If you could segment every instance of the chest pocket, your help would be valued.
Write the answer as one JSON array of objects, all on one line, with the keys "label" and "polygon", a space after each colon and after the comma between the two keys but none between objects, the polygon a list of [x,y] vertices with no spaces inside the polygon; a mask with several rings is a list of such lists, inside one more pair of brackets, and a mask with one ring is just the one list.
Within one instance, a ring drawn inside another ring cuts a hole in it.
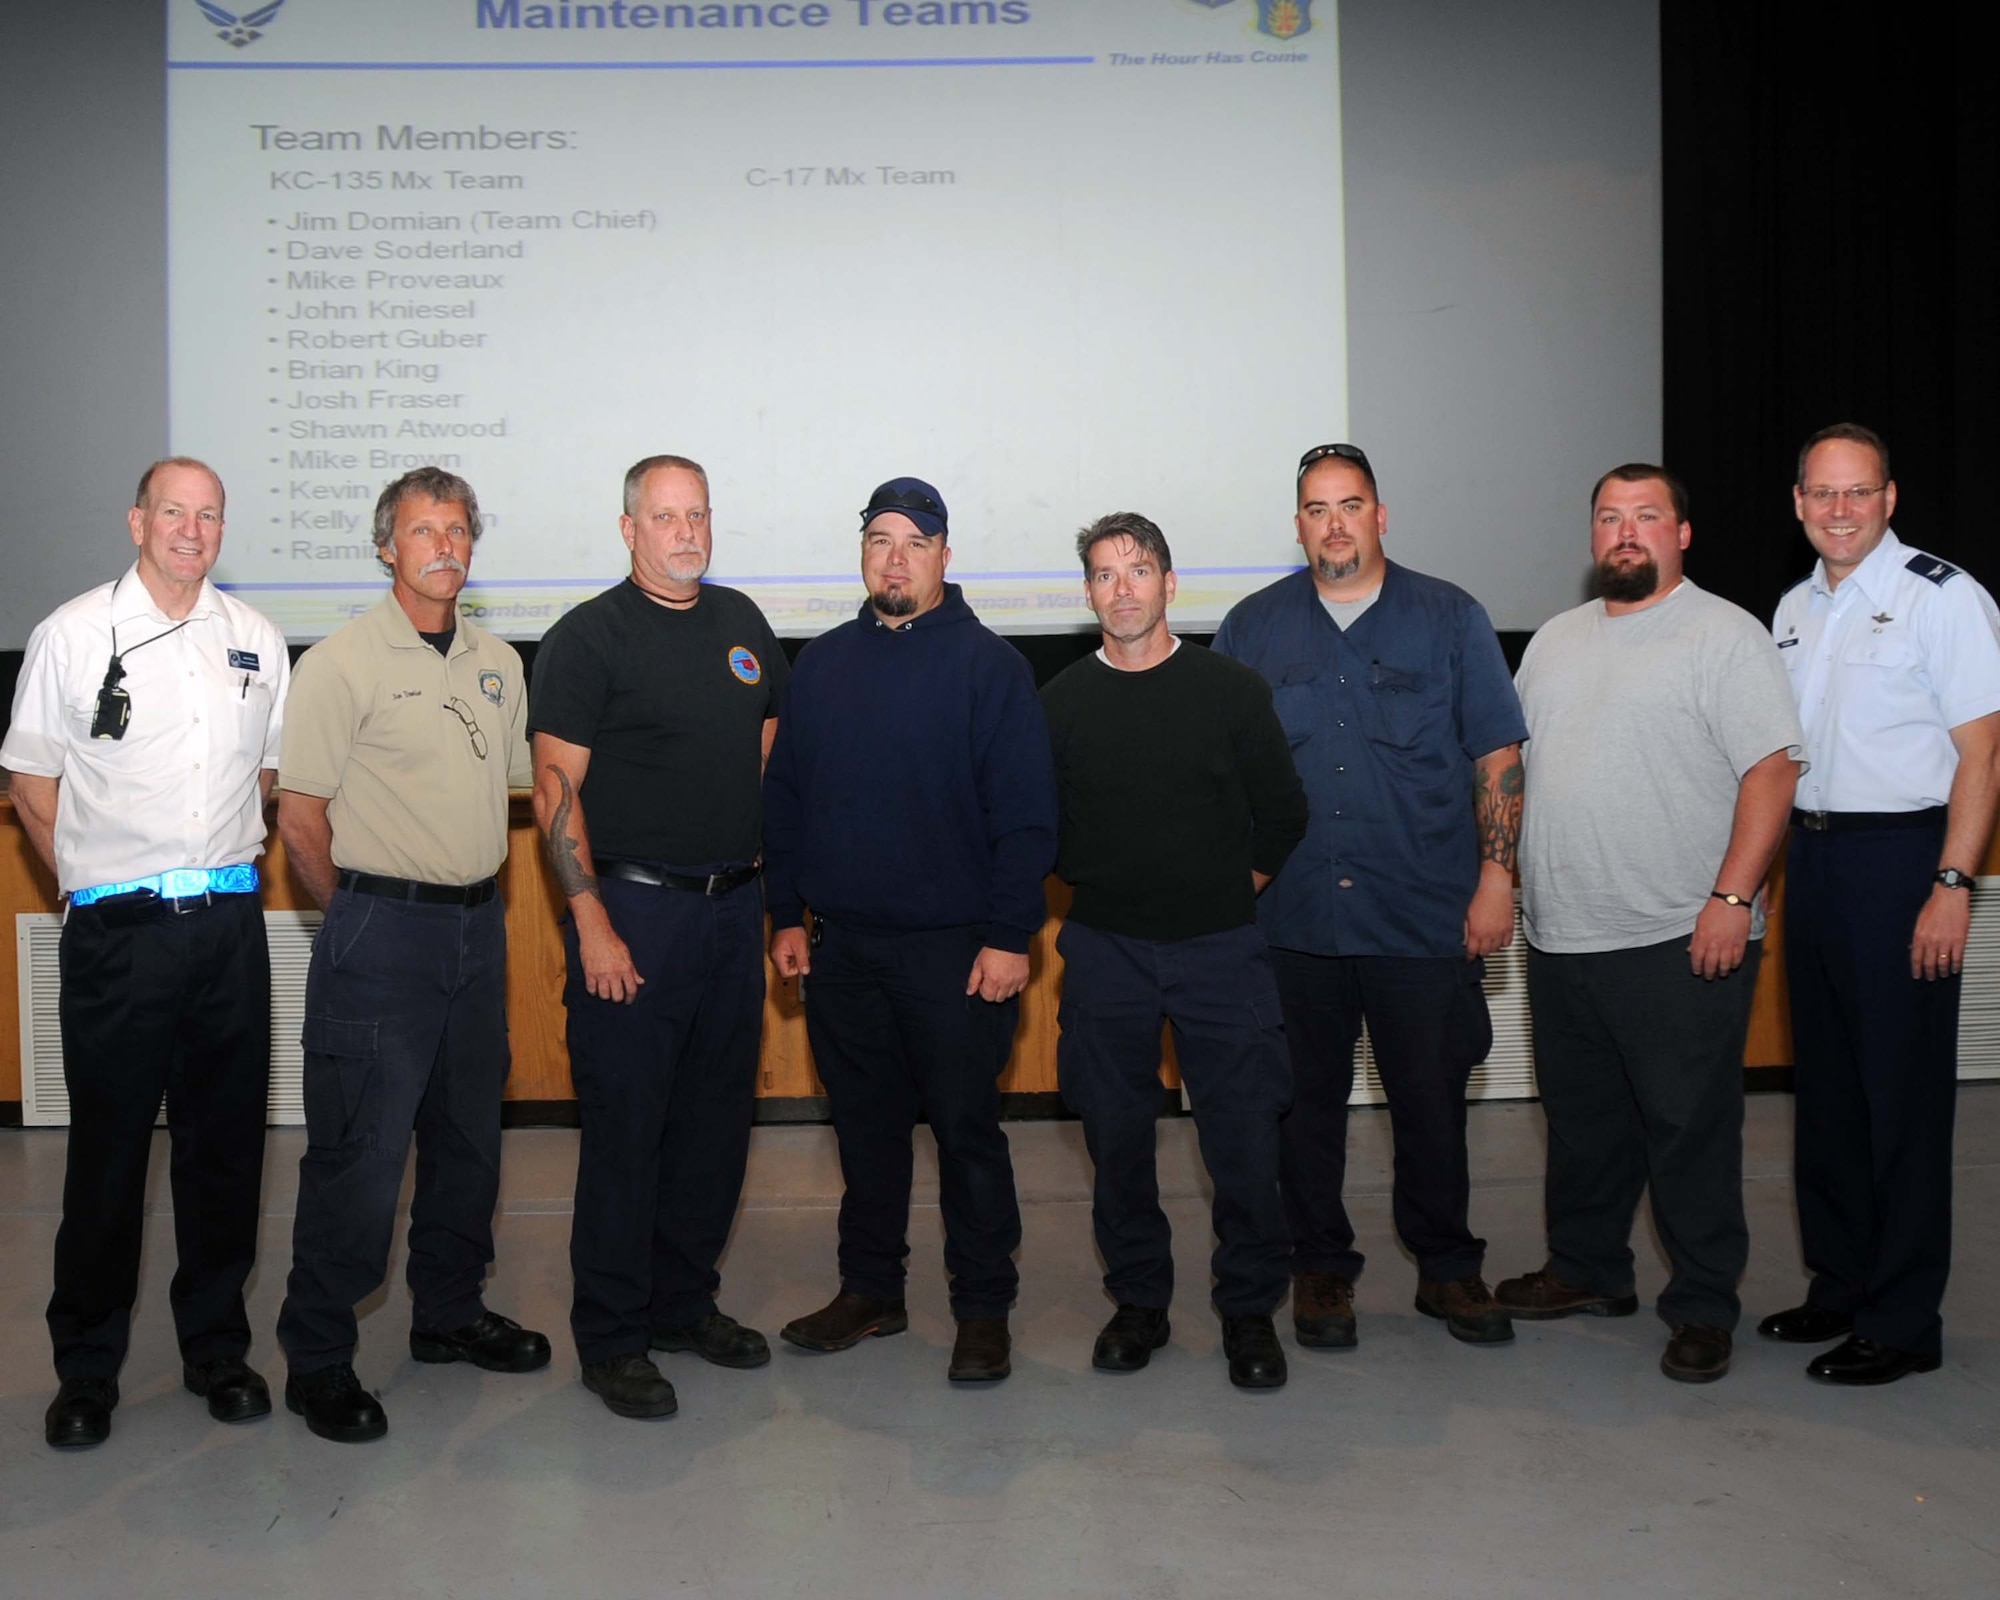
[{"label": "chest pocket", "polygon": [[1900,669],[1910,667],[1914,658],[1908,632],[1899,626],[1878,632],[1873,625],[1865,622],[1843,643],[1839,659],[1842,666]]},{"label": "chest pocket", "polygon": [[1416,670],[1378,661],[1369,668],[1366,691],[1361,697],[1365,718],[1365,730],[1370,741],[1393,749],[1413,750],[1449,732],[1450,709],[1448,685]]},{"label": "chest pocket", "polygon": [[1273,680],[1273,705],[1290,745],[1295,750],[1312,736],[1315,718],[1315,706],[1320,668],[1314,663],[1296,663],[1283,668]]}]

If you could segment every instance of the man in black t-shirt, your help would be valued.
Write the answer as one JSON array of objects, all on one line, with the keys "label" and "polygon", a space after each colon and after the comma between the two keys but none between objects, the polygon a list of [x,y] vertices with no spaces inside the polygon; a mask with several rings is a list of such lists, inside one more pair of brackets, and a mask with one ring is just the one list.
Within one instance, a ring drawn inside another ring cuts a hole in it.
[{"label": "man in black t-shirt", "polygon": [[659,1418],[676,1410],[674,1392],[646,1351],[692,1351],[723,1367],[757,1367],[770,1359],[766,1339],[718,1310],[716,1266],[738,1204],[747,1154],[764,994],[759,856],[761,778],[788,663],[762,612],[741,592],[702,581],[712,551],[707,476],[695,461],[665,454],[641,460],[626,474],[621,532],[632,557],[630,579],[563,616],[542,641],[531,696],[536,818],[556,880],[566,896],[568,1040],[582,1132],[571,1247],[575,1286],[571,1321],[586,1384],[616,1415]]},{"label": "man in black t-shirt", "polygon": [[1159,1205],[1155,1153],[1162,1020],[1169,1021],[1214,1191],[1214,1291],[1232,1383],[1245,1388],[1281,1387],[1288,1371],[1270,1314],[1288,1290],[1290,1238],[1278,1188],[1279,1124],[1292,1090],[1278,994],[1254,901],[1306,832],[1306,801],[1264,679],[1236,662],[1174,639],[1164,617],[1176,589],[1168,546],[1156,524],[1131,512],[1104,517],[1078,535],[1088,602],[1101,624],[1104,645],[1043,689],[1062,808],[1057,873],[1076,889],[1057,947],[1065,962],[1058,1061],[1061,1093],[1082,1120],[1094,1168],[1093,1222],[1116,1312],[1097,1339],[1092,1365],[1109,1372],[1138,1370],[1168,1338],[1173,1275],[1169,1222]]}]

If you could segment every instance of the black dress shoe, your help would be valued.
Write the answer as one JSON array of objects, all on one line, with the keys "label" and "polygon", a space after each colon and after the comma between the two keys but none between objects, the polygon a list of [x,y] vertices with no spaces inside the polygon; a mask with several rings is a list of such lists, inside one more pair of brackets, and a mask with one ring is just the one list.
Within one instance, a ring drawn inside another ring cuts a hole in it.
[{"label": "black dress shoe", "polygon": [[377,1400],[363,1388],[350,1364],[341,1364],[287,1377],[285,1398],[288,1409],[304,1418],[310,1431],[320,1437],[343,1443],[368,1442],[387,1433],[386,1414]]},{"label": "black dress shoe", "polygon": [[1006,1378],[1011,1372],[1011,1341],[1007,1318],[1003,1316],[971,1318],[960,1321],[948,1370],[948,1380],[963,1383],[995,1382]]},{"label": "black dress shoe", "polygon": [[651,1348],[667,1352],[694,1352],[710,1363],[733,1369],[749,1369],[768,1364],[771,1351],[764,1336],[756,1330],[744,1326],[717,1309],[697,1322],[683,1327],[661,1329],[652,1335]]},{"label": "black dress shoe", "polygon": [[1152,1352],[1163,1347],[1171,1336],[1168,1312],[1163,1308],[1150,1308],[1121,1304],[1099,1334],[1093,1350],[1092,1365],[1097,1370],[1116,1372],[1135,1372],[1148,1365]]},{"label": "black dress shoe", "polygon": [[834,1352],[849,1349],[868,1336],[883,1337],[904,1332],[908,1326],[907,1313],[902,1299],[881,1299],[843,1290],[829,1304],[818,1311],[788,1323],[780,1331],[780,1337],[796,1346],[822,1352]]},{"label": "black dress shoe", "polygon": [[120,1399],[115,1379],[91,1378],[64,1379],[45,1416],[45,1439],[49,1446],[59,1449],[79,1449],[97,1446],[108,1439],[111,1429],[110,1413]]},{"label": "black dress shoe", "polygon": [[220,1423],[239,1423],[269,1415],[272,1409],[271,1396],[265,1380],[239,1358],[224,1357],[201,1364],[183,1363],[183,1383],[188,1392],[207,1398],[209,1414]]},{"label": "black dress shoe", "polygon": [[1262,1389],[1283,1387],[1288,1377],[1286,1360],[1270,1314],[1222,1318],[1223,1343],[1230,1381],[1239,1388]]},{"label": "black dress shoe", "polygon": [[1919,1354],[1882,1345],[1861,1336],[1850,1336],[1845,1342],[1815,1358],[1806,1369],[1810,1377],[1843,1386],[1872,1386],[1892,1383],[1909,1374],[1936,1371],[1941,1365],[1941,1356]]},{"label": "black dress shoe", "polygon": [[1847,1337],[1852,1331],[1852,1315],[1814,1306],[1808,1303],[1765,1317],[1757,1326],[1758,1335],[1783,1342],[1805,1344],[1826,1343]]},{"label": "black dress shoe", "polygon": [[1712,1382],[1727,1374],[1731,1362],[1733,1341],[1730,1331],[1711,1325],[1688,1324],[1675,1326],[1661,1360],[1662,1373],[1675,1380],[1690,1383]]},{"label": "black dress shoe", "polygon": [[653,1419],[673,1415],[677,1409],[677,1398],[671,1385],[644,1354],[633,1353],[582,1366],[582,1382],[587,1389],[600,1396],[607,1408],[617,1415],[635,1419]]},{"label": "black dress shoe", "polygon": [[551,1360],[551,1345],[543,1334],[530,1330],[495,1312],[485,1311],[477,1322],[449,1332],[423,1332],[412,1328],[409,1341],[412,1357],[424,1363],[468,1362],[486,1371],[522,1373],[544,1368]]}]

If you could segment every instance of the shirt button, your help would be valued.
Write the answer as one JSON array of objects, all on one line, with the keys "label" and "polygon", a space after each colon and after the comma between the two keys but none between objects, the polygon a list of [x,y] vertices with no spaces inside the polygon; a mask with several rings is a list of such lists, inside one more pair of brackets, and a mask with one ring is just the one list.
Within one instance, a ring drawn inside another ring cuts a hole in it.
[{"label": "shirt button", "polygon": [[1335,771],[1338,773],[1344,773],[1345,769],[1344,766],[1336,766]]},{"label": "shirt button", "polygon": [[1343,889],[1351,889],[1354,885],[1352,880],[1348,878],[1343,878],[1338,881],[1338,886]]}]

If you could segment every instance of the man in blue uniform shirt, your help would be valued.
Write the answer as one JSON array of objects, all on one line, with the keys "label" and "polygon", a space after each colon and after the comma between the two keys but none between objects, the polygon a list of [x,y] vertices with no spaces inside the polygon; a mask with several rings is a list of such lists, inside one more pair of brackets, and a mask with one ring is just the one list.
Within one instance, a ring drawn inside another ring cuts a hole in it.
[{"label": "man in blue uniform shirt", "polygon": [[1758,1332],[1793,1344],[1845,1340],[1809,1363],[1809,1375],[1839,1385],[1876,1385],[1941,1364],[1941,1303],[1949,1268],[1958,1011],[1973,879],[1992,837],[2000,775],[2000,617],[1988,592],[1952,565],[1903,545],[1889,525],[1897,500],[1885,443],[1867,428],[1841,423],[1814,434],[1800,452],[1793,504],[1820,563],[1779,602],[1773,629],[1800,708],[1810,766],[1799,785],[1788,857],[1786,960],[1796,1061],[1796,1183],[1805,1261],[1813,1277],[1805,1304],[1764,1318]]},{"label": "man in blue uniform shirt", "polygon": [[[1056,796],[1047,730],[1025,659],[982,625],[944,574],[949,562],[947,510],[935,487],[908,476],[878,486],[862,513],[862,573],[869,597],[854,618],[803,651],[789,689],[765,779],[766,899],[773,931],[770,954],[781,977],[812,975],[806,1022],[815,1064],[828,1092],[846,1186],[839,1217],[841,1292],[825,1307],[782,1328],[786,1341],[826,1352],[907,1328],[904,1294],[913,1127],[921,1114],[936,1136],[952,1310],[959,1327],[948,1374],[956,1382],[998,1381],[1010,1373],[1009,1309],[1016,1293],[1020,1217],[996,1082],[1010,1055],[1032,938],[1046,916],[1044,881],[1056,854]],[[816,920],[810,940],[802,924],[807,906]]]},{"label": "man in blue uniform shirt", "polygon": [[1309,450],[1298,466],[1296,529],[1307,567],[1240,602],[1225,619],[1214,648],[1256,668],[1269,680],[1311,808],[1307,837],[1259,904],[1259,922],[1272,949],[1294,1069],[1295,1099],[1282,1128],[1282,1183],[1293,1236],[1293,1323],[1301,1345],[1344,1348],[1357,1342],[1351,1289],[1363,1263],[1342,1198],[1354,1049],[1365,1020],[1390,1108],[1395,1145],[1393,1219],[1420,1272],[1415,1306],[1467,1343],[1503,1343],[1514,1334],[1483,1280],[1484,1241],[1470,1233],[1464,1098],[1470,1071],[1491,1046],[1480,959],[1513,940],[1512,875],[1521,819],[1521,708],[1484,608],[1457,587],[1388,562],[1381,552],[1388,519],[1366,454],[1348,443]]}]

